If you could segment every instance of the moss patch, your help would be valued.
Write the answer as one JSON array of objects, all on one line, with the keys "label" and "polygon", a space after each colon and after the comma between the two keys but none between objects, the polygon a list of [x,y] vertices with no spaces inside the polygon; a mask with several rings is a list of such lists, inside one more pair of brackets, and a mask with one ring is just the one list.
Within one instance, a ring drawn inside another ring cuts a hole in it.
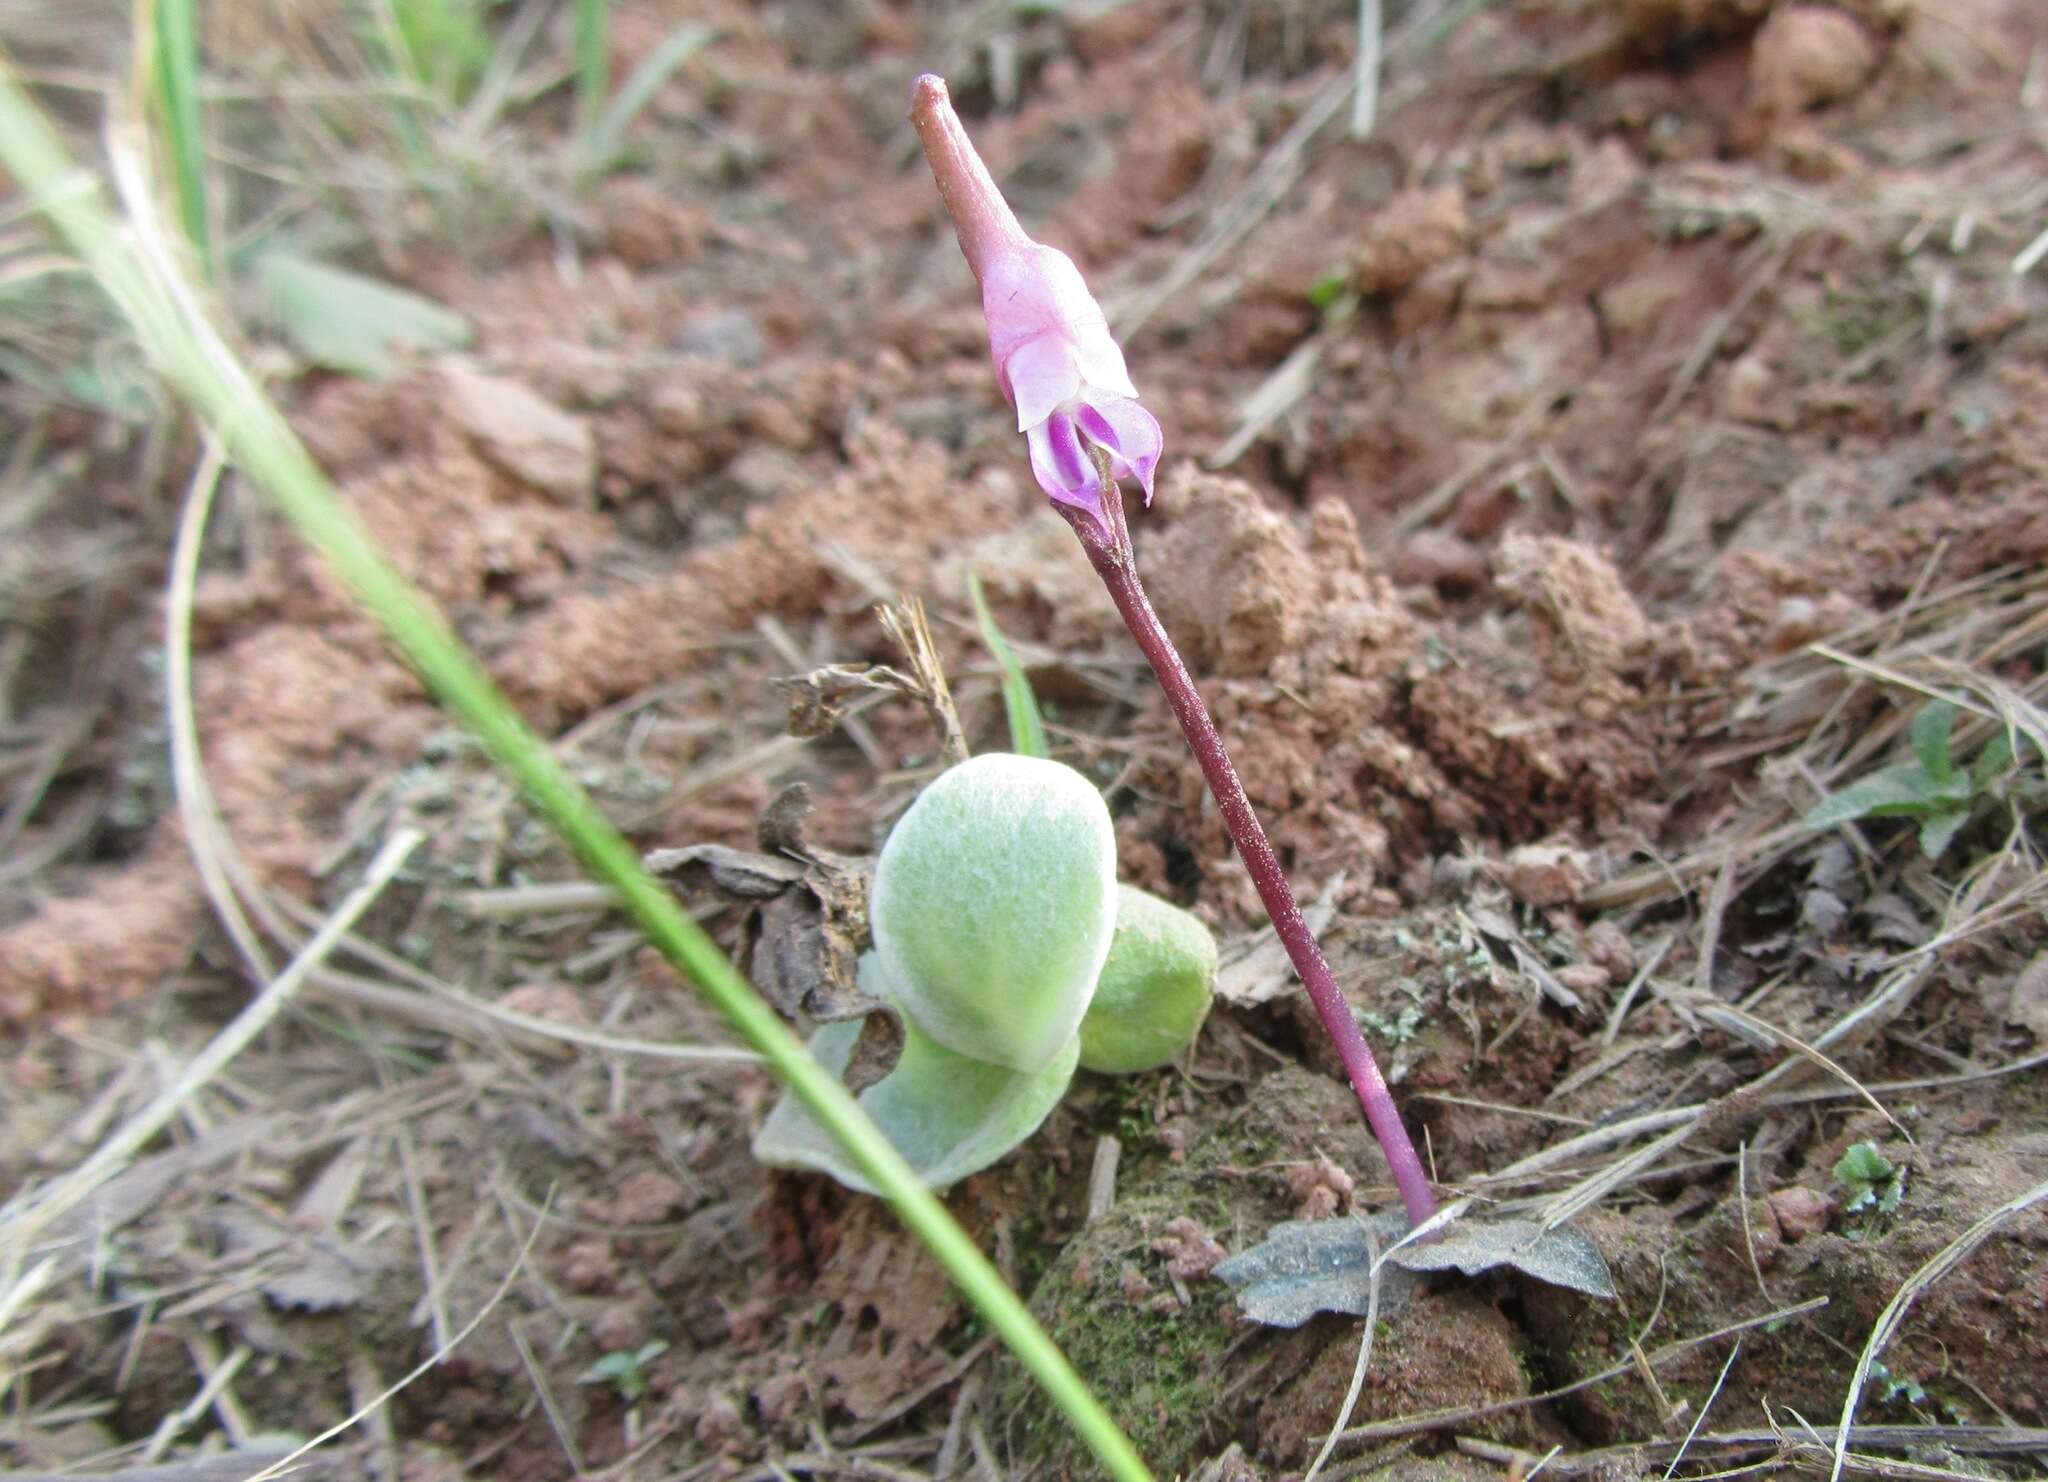
[{"label": "moss patch", "polygon": [[[1154,1245],[1175,1217],[1217,1215],[1178,1196],[1150,1196],[1125,1201],[1070,1241],[1034,1293],[1031,1308],[1158,1475],[1170,1476],[1187,1469],[1218,1444],[1225,1426],[1222,1373],[1232,1334],[1227,1287],[1212,1281],[1186,1282],[1190,1304],[1181,1306]],[[1014,1363],[1005,1361],[1001,1384],[1018,1473],[1059,1477],[1095,1475],[1094,1462],[1036,1386]]]}]

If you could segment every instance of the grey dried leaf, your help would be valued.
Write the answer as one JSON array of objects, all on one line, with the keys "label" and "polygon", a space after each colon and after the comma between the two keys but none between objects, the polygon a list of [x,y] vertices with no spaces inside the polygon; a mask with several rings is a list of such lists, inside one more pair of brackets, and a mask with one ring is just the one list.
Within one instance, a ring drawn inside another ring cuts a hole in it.
[{"label": "grey dried leaf", "polygon": [[367,1295],[372,1264],[363,1252],[352,1246],[321,1241],[308,1242],[288,1266],[264,1278],[260,1289],[278,1306],[317,1312],[355,1306]]},{"label": "grey dried leaf", "polygon": [[1501,906],[1486,900],[1476,899],[1466,903],[1463,908],[1465,914],[1476,927],[1486,935],[1504,943],[1521,941],[1521,933],[1506,910]]},{"label": "grey dried leaf", "polygon": [[1804,891],[1800,897],[1801,925],[1823,940],[1832,938],[1849,917],[1848,905],[1833,891],[1816,887]]},{"label": "grey dried leaf", "polygon": [[2048,951],[2036,955],[2028,965],[2017,974],[2011,988],[2005,1012],[2006,1023],[2028,1029],[2039,1042],[2048,1040]]},{"label": "grey dried leaf", "polygon": [[808,821],[814,805],[809,785],[800,781],[785,786],[770,802],[757,824],[756,835],[760,849],[771,854],[786,855],[799,860],[809,860],[815,857],[807,839]]},{"label": "grey dried leaf", "polygon": [[308,1235],[254,1211],[230,1208],[214,1213],[211,1222],[225,1252],[231,1258],[248,1261],[259,1267],[258,1287],[277,1305],[322,1312],[353,1305],[363,1300],[376,1262],[370,1253],[344,1239]]},{"label": "grey dried leaf", "polygon": [[666,881],[681,894],[690,895],[712,892],[748,902],[771,899],[804,878],[804,864],[786,857],[741,850],[718,844],[701,844],[651,852],[642,861],[648,872]]},{"label": "grey dried leaf", "polygon": [[[1406,1220],[1399,1210],[1359,1218],[1285,1222],[1272,1228],[1264,1242],[1215,1266],[1213,1274],[1237,1288],[1237,1304],[1248,1317],[1268,1325],[1295,1328],[1321,1311],[1363,1316],[1368,1311],[1373,1243],[1382,1251],[1406,1230]],[[1382,1265],[1380,1307],[1385,1312],[1406,1299],[1414,1279]]]},{"label": "grey dried leaf", "polygon": [[1461,1220],[1452,1224],[1431,1242],[1402,1248],[1390,1254],[1389,1261],[1412,1271],[1426,1272],[1456,1269],[1472,1276],[1504,1265],[1549,1284],[1612,1300],[1617,1296],[1606,1262],[1590,1238],[1568,1224],[1549,1228],[1531,1220]]},{"label": "grey dried leaf", "polygon": [[[1237,1305],[1252,1319],[1272,1326],[1297,1327],[1321,1311],[1363,1316],[1368,1305],[1373,1242],[1384,1252],[1408,1230],[1401,1211],[1391,1210],[1359,1219],[1285,1222],[1273,1228],[1263,1243],[1216,1266],[1215,1274],[1237,1288]],[[1548,1229],[1527,1220],[1492,1221],[1461,1220],[1450,1225],[1429,1243],[1390,1250],[1380,1270],[1380,1306],[1383,1313],[1409,1298],[1417,1274],[1455,1269],[1471,1275],[1506,1265],[1544,1282],[1610,1300],[1616,1295],[1607,1265],[1590,1239],[1569,1225]]]},{"label": "grey dried leaf", "polygon": [[756,827],[765,852],[749,852],[711,843],[651,852],[644,865],[683,895],[717,894],[748,910],[741,924],[741,954],[756,985],[785,1017],[823,1023],[869,1015],[880,1003],[857,987],[857,959],[871,937],[866,914],[874,861],[813,849],[804,836],[811,805],[808,789],[798,783],[778,794]]},{"label": "grey dried leaf", "polygon": [[1248,1460],[1240,1443],[1233,1442],[1226,1452],[1206,1463],[1194,1478],[1194,1482],[1258,1482],[1264,1475]]},{"label": "grey dried leaf", "polygon": [[755,985],[788,1016],[802,1015],[820,1023],[861,1016],[876,1007],[875,1001],[857,989],[856,968],[859,948],[835,917],[829,903],[808,888],[794,888],[761,905],[745,929],[753,944],[748,967]]}]

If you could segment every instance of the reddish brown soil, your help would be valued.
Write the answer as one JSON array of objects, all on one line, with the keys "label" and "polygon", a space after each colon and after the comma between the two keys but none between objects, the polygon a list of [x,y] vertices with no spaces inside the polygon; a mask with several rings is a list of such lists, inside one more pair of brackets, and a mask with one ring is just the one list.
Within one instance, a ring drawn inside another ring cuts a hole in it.
[{"label": "reddish brown soil", "polygon": [[[1142,567],[1297,886],[1333,906],[1330,951],[1445,1184],[1502,1199],[1554,1192],[1639,1144],[1624,1142],[1512,1187],[1483,1176],[1597,1126],[1697,1102],[1695,1134],[1581,1216],[1622,1291],[1611,1307],[1504,1276],[1437,1281],[1384,1323],[1347,1449],[1389,1475],[1476,1476],[1615,1445],[1614,1476],[1659,1469],[1704,1406],[1708,1437],[1831,1418],[1878,1311],[1945,1243],[2044,1176],[2041,1072],[1931,1086],[2047,1050],[2036,821],[2014,809],[1927,862],[1897,824],[1813,837],[1795,823],[1820,795],[1890,761],[1926,686],[2018,715],[2042,702],[2048,524],[2048,278],[2010,270],[2041,224],[2044,18],[2030,1],[1541,0],[1480,7],[1439,38],[1391,2],[1387,83],[1374,136],[1282,141],[1351,64],[1349,3],[945,9],[649,0],[618,15],[620,73],[689,20],[720,30],[649,106],[630,168],[472,238],[431,211],[357,226],[378,270],[470,317],[473,350],[382,385],[308,372],[280,383],[294,423],[362,520],[640,844],[750,843],[761,809],[790,780],[812,785],[814,845],[868,853],[940,754],[923,710],[887,697],[823,740],[790,744],[770,678],[824,663],[900,662],[869,610],[900,591],[925,600],[973,744],[1002,745],[1001,701],[963,595],[974,571],[1028,662],[1059,753],[1106,788],[1126,878],[1187,904],[1232,941],[1258,929],[1258,904],[1159,698],[1064,525],[1045,511],[990,373],[973,289],[900,116],[915,71],[941,68],[1029,225],[1076,255],[1122,325],[1268,168],[1300,177],[1125,341],[1169,444],[1158,499],[1135,523]],[[479,919],[464,893],[573,877],[574,868],[284,527],[231,481],[194,610],[194,706],[223,831],[261,889],[322,908],[400,820],[429,840],[360,929],[376,944],[213,1087],[101,1207],[91,1264],[66,1255],[9,1365],[22,1424],[0,1432],[0,1464],[44,1471],[144,1440],[232,1353],[231,1399],[178,1436],[315,1430],[392,1383],[509,1286],[485,1323],[337,1453],[348,1476],[933,1477],[938,1456],[1006,1476],[1092,1474],[917,1247],[874,1202],[752,1165],[745,1146],[775,1093],[765,1075],[569,1049],[377,998],[436,978],[533,1015],[651,1041],[723,1037],[686,988],[593,910]],[[0,1186],[72,1165],[247,997],[201,888],[162,760],[156,597],[190,439],[148,443],[12,385],[67,496],[33,515],[38,560],[77,581],[5,576],[36,621],[1,649],[9,816],[0,911]],[[1383,1170],[1305,1007],[1283,984],[1217,1011],[1183,1072],[1081,1082],[1037,1139],[948,1198],[1166,1475],[1297,1476],[1336,1417],[1358,1349],[1356,1320],[1258,1330],[1204,1271],[1279,1220],[1384,1203]],[[2048,1226],[2037,1206],[1918,1299],[1861,1411],[1888,1424],[2048,1425]],[[1828,1056],[1882,1095],[1913,1141],[1854,1097],[1767,1100],[1742,1088],[1789,1058],[1773,1096],[1840,1084],[1727,1009],[1811,1043],[1906,968],[1912,983]],[[1907,1171],[1896,1215],[1850,1214],[1834,1162],[1867,1139]],[[1313,343],[1306,388],[1212,468],[1266,378]],[[1086,1222],[1091,1157],[1104,1135],[1124,1146],[1116,1206]],[[543,105],[508,119],[509,149],[556,150],[563,119]],[[268,31],[229,5],[213,45],[256,66]],[[585,1379],[599,1357],[651,1345],[643,1390]],[[1729,1340],[1661,1348],[1822,1296],[1827,1305]],[[2005,1476],[1931,1431],[1911,1455]],[[53,773],[16,761],[86,717]],[[1757,1454],[1710,1438],[1685,1463],[1702,1473]],[[1556,1400],[1533,1399],[1643,1354],[1658,1360]]]}]

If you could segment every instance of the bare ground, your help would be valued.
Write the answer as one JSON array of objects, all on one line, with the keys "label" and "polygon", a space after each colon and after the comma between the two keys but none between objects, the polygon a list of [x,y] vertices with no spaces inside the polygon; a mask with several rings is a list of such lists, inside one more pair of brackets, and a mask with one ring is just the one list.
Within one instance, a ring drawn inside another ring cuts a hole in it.
[{"label": "bare ground", "polygon": [[[2041,275],[2012,271],[2043,219],[2042,19],[2025,0],[1776,6],[1716,0],[1390,8],[1386,92],[1373,137],[1289,130],[1341,91],[1357,37],[1349,5],[1151,3],[1018,16],[673,2],[622,12],[622,71],[686,19],[722,30],[655,100],[642,158],[546,231],[377,226],[382,270],[472,318],[473,352],[381,385],[304,373],[287,384],[295,422],[357,509],[640,842],[745,842],[781,786],[809,783],[818,844],[866,853],[938,761],[919,707],[884,699],[823,740],[791,741],[769,678],[825,662],[893,659],[869,609],[900,590],[925,598],[974,743],[1001,745],[1000,699],[962,598],[975,569],[1031,665],[1060,754],[1106,787],[1128,878],[1190,905],[1247,956],[1185,1065],[1129,1082],[1083,1078],[1044,1133],[949,1198],[1165,1475],[1297,1475],[1337,1416],[1358,1347],[1354,1320],[1260,1330],[1205,1273],[1202,1237],[1242,1250],[1277,1219],[1383,1204],[1382,1167],[1300,1001],[1256,949],[1257,906],[1164,710],[1064,529],[1040,508],[990,376],[971,290],[900,117],[914,71],[947,69],[1000,178],[1103,291],[1170,448],[1140,559],[1297,882],[1328,906],[1331,953],[1446,1187],[1531,1204],[1582,1188],[1658,1134],[1674,1137],[1579,1217],[1616,1270],[1613,1306],[1500,1277],[1439,1283],[1382,1325],[1343,1475],[1662,1470],[1696,1423],[1686,1468],[1810,1465],[1796,1445],[1832,1420],[1878,1312],[1942,1246],[2045,1176],[2048,1001],[2037,819],[1994,809],[1929,861],[1908,822],[1804,831],[1811,804],[1897,757],[1926,693],[1965,701],[1960,756],[2006,719],[2039,726],[2048,620],[2048,406]],[[1086,1462],[881,1210],[814,1178],[765,1174],[744,1150],[774,1090],[756,1069],[685,1066],[506,1026],[475,999],[618,1042],[722,1043],[713,1018],[598,907],[514,893],[574,868],[251,493],[227,484],[193,607],[193,713],[220,822],[191,834],[164,758],[160,578],[194,448],[169,420],[123,428],[14,380],[9,478],[0,890],[0,1185],[62,1173],[166,1083],[251,990],[191,860],[226,856],[278,958],[405,822],[428,840],[283,1023],[190,1102],[169,1134],[55,1233],[46,1279],[0,1339],[8,1465],[99,1472],[332,1425],[460,1335],[451,1351],[327,1454],[332,1474],[419,1477],[1090,1476]],[[2048,1446],[2048,1223],[2037,1206],[1918,1298],[1862,1404],[1864,1474],[2029,1475]],[[1851,1211],[1835,1162],[1867,1140],[1905,1171],[1897,1212]],[[1104,1137],[1123,1149],[1115,1203],[1089,1222],[1090,1165]],[[653,1344],[639,1384],[584,1382],[594,1361]]]}]

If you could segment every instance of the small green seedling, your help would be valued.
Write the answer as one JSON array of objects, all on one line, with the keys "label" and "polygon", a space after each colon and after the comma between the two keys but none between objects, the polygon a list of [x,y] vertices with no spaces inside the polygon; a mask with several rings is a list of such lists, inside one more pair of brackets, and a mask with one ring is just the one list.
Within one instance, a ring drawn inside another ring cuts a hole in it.
[{"label": "small green seedling", "polygon": [[[1050,760],[995,753],[962,762],[931,784],[893,828],[877,863],[870,907],[875,946],[859,963],[860,986],[901,1015],[904,1047],[893,1069],[859,1094],[860,1103],[929,1187],[942,1188],[996,1161],[1034,1133],[1064,1094],[1079,1064],[1110,1072],[1146,1069],[1168,1061],[1191,1042],[1207,1010],[1217,949],[1205,926],[1183,911],[1116,882],[1114,830],[1102,798],[1081,774]],[[753,1146],[760,1162],[825,1172],[852,1189],[873,1192],[868,1181],[795,1098],[786,1095],[767,1118]],[[861,1020],[823,1025],[811,1039],[812,1051],[830,1072],[843,1074],[860,1039]]]},{"label": "small green seedling", "polygon": [[1894,1214],[1901,1205],[1904,1189],[1904,1173],[1881,1154],[1873,1142],[1860,1142],[1850,1146],[1834,1167],[1834,1177],[1848,1187],[1850,1195],[1843,1207],[1846,1213],[1869,1211],[1886,1215]]},{"label": "small green seedling", "polygon": [[2011,731],[2002,727],[1993,733],[1966,770],[1951,757],[1951,738],[1958,711],[1952,703],[1936,699],[1922,708],[1913,719],[1909,733],[1914,760],[1888,767],[1822,800],[1803,819],[1806,829],[1823,830],[1863,818],[1907,817],[1919,820],[1919,844],[1927,859],[1938,858],[1984,804],[2000,796],[2015,755]]},{"label": "small green seedling", "polygon": [[1327,312],[1335,306],[1350,286],[1350,274],[1339,271],[1324,276],[1311,285],[1306,294],[1309,305],[1320,312]]},{"label": "small green seedling", "polygon": [[607,1383],[628,1403],[639,1400],[646,1394],[649,1384],[646,1367],[670,1348],[666,1341],[655,1339],[634,1350],[619,1350],[605,1354],[579,1376],[576,1383],[585,1385]]},{"label": "small green seedling", "polygon": [[1881,1361],[1873,1361],[1869,1368],[1867,1385],[1879,1404],[1889,1404],[1902,1400],[1912,1406],[1924,1405],[1929,1397],[1924,1387],[1911,1377],[1895,1375]]}]

